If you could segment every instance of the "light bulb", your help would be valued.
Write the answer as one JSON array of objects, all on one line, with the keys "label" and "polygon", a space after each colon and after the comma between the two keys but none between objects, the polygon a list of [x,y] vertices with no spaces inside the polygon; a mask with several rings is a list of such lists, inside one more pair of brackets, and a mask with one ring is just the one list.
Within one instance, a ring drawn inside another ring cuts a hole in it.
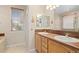
[{"label": "light bulb", "polygon": [[39,17],[43,15],[39,14],[36,16]]},{"label": "light bulb", "polygon": [[52,10],[57,8],[58,7],[60,6],[58,5],[50,5],[46,6],[47,11],[48,10]]}]

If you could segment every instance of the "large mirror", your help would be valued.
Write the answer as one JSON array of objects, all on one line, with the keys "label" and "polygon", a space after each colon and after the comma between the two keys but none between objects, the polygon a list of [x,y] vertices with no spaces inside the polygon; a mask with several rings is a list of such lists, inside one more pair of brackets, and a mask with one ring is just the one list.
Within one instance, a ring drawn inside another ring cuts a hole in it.
[{"label": "large mirror", "polygon": [[65,30],[70,31],[74,31],[79,32],[79,5],[62,5],[55,10],[55,14],[59,15],[61,23],[60,22],[61,26],[61,30],[63,30],[67,31]]},{"label": "large mirror", "polygon": [[62,19],[62,26],[63,30],[70,30],[74,31],[75,29],[75,25],[76,21],[75,23],[76,20],[74,15],[65,15],[67,16],[63,16]]},{"label": "large mirror", "polygon": [[50,16],[42,15],[37,15],[36,20],[36,28],[48,28],[50,25]]}]

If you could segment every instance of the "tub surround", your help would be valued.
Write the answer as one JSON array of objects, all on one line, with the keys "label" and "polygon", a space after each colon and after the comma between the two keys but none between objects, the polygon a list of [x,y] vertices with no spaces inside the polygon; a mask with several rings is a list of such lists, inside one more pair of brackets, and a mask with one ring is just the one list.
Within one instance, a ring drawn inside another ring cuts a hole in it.
[{"label": "tub surround", "polygon": [[[43,32],[38,32],[40,31],[36,32],[36,42],[37,42],[37,38],[38,39],[40,43],[39,44],[40,45],[36,45],[36,50],[39,52],[47,52],[45,53],[49,52],[48,53],[54,52],[52,53],[65,53],[63,52],[67,53],[71,53],[74,52],[75,53],[79,52],[79,42],[64,42],[56,40],[54,37],[59,35],[61,35],[56,33],[55,35],[55,33]],[[45,46],[47,48],[42,48],[42,46]],[[48,41],[44,44],[43,44],[45,40],[46,41]],[[42,31],[44,31],[43,29]],[[39,43],[35,43],[37,44]],[[78,38],[78,37],[77,36],[77,38]],[[42,41],[43,41],[43,42],[42,43]],[[56,46],[55,47],[55,45],[56,45]],[[38,46],[40,47],[37,47]]]}]

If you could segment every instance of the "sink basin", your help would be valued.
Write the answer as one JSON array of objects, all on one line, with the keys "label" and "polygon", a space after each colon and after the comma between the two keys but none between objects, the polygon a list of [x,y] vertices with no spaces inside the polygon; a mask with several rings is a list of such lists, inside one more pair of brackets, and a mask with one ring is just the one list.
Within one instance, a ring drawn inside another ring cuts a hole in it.
[{"label": "sink basin", "polygon": [[65,36],[55,36],[54,38],[59,41],[66,42],[79,42],[79,39],[74,38]]}]

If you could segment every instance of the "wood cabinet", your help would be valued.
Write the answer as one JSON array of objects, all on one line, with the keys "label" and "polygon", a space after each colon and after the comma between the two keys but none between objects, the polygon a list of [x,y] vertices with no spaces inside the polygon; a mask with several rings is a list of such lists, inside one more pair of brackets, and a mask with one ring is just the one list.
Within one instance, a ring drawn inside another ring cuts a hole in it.
[{"label": "wood cabinet", "polygon": [[76,52],[70,48],[69,47],[59,43],[49,39],[48,42],[48,52],[51,53],[71,53]]},{"label": "wood cabinet", "polygon": [[46,37],[42,37],[42,46],[41,44],[42,48],[42,53],[47,53],[48,52],[47,47],[48,49],[47,43],[48,39]]},{"label": "wood cabinet", "polygon": [[35,36],[35,47],[37,51],[37,52],[41,52],[41,36],[37,34]]},{"label": "wood cabinet", "polygon": [[36,34],[35,37],[35,47],[37,52],[47,53],[47,38],[42,36],[38,34]]},{"label": "wood cabinet", "polygon": [[63,44],[54,40],[55,39],[50,39],[44,36],[38,34],[34,35],[36,36],[35,43],[36,50],[41,53],[70,53],[79,52],[79,50],[76,49],[76,48],[69,46],[65,44]]}]

